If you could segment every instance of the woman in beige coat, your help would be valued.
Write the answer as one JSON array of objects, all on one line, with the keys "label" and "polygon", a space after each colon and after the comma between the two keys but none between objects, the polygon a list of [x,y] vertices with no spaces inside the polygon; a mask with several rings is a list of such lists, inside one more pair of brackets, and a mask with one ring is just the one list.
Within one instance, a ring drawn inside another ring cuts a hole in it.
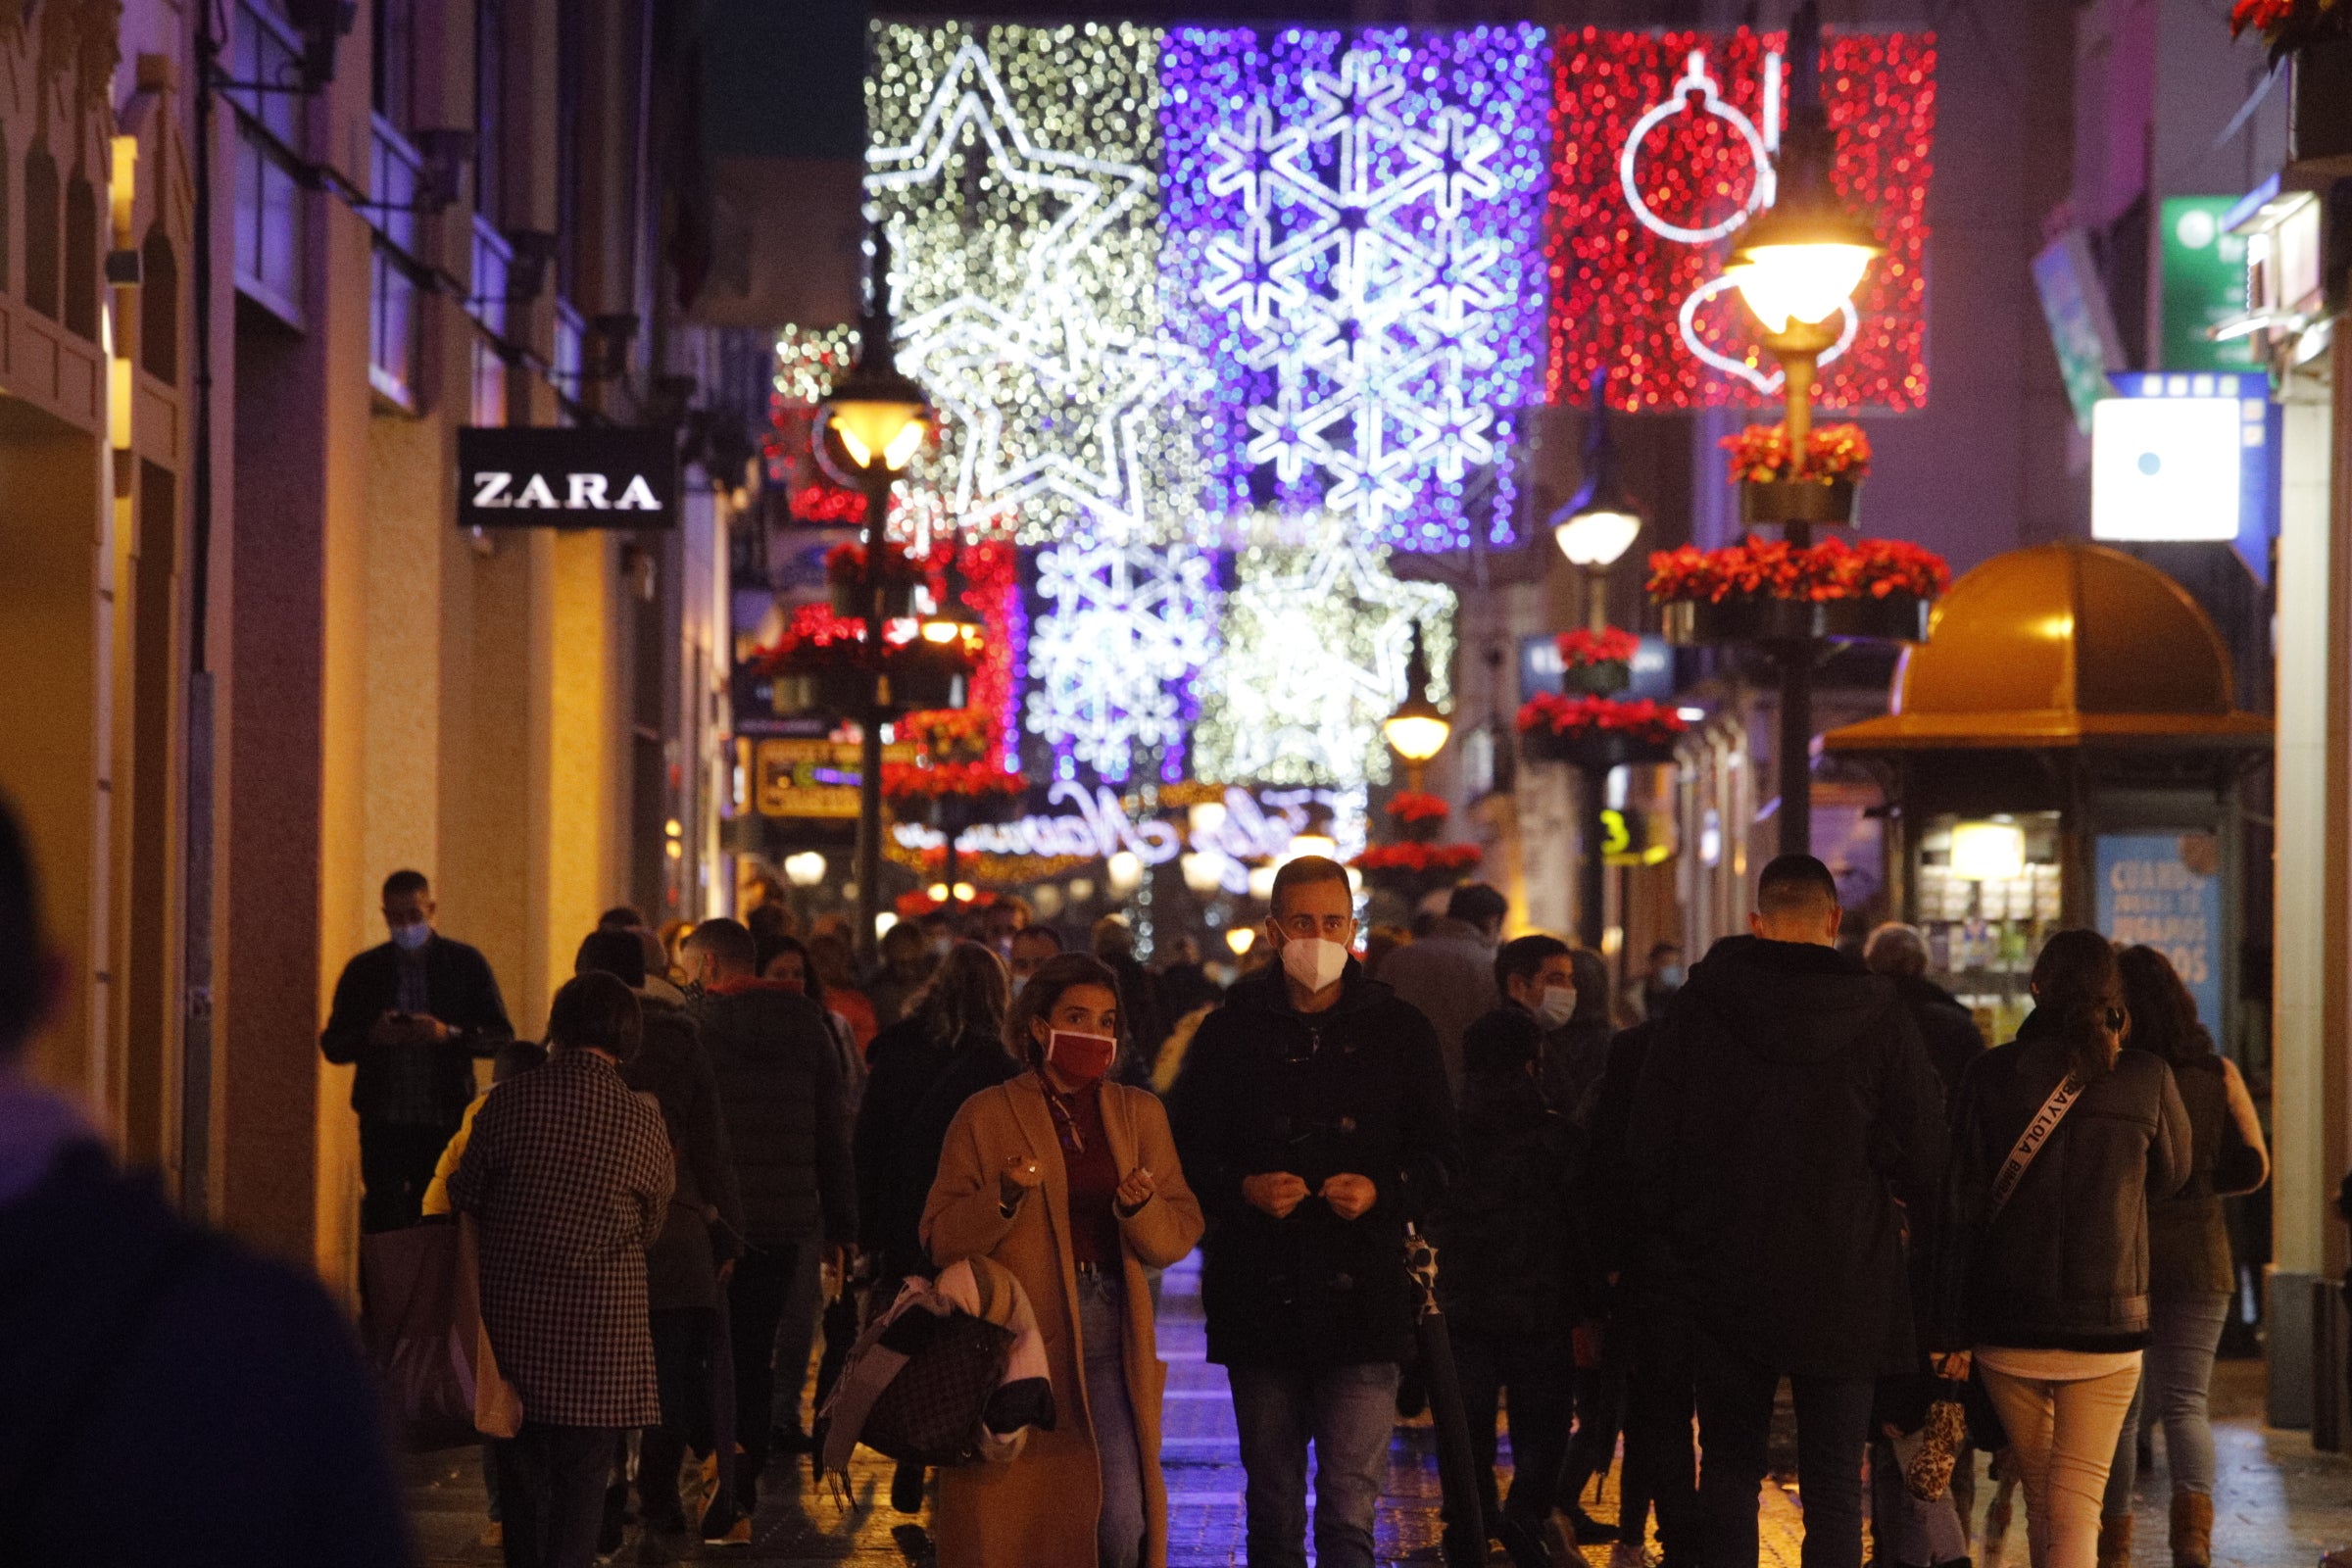
[{"label": "woman in beige coat", "polygon": [[1090,956],[1052,958],[1027,982],[1005,1021],[1007,1049],[1031,1070],[968,1100],[951,1127],[922,1221],[922,1239],[936,1266],[986,1255],[1018,1277],[1036,1313],[1047,1349],[1057,1416],[1053,1432],[1032,1431],[1022,1454],[1010,1463],[963,1465],[943,1471],[936,1523],[942,1568],[1161,1568],[1167,1558],[1166,1496],[1158,1460],[1165,1366],[1157,1359],[1147,1269],[1166,1267],[1190,1252],[1203,1230],[1202,1212],[1184,1181],[1161,1103],[1146,1091],[1106,1082],[1120,1034],[1115,976]]}]

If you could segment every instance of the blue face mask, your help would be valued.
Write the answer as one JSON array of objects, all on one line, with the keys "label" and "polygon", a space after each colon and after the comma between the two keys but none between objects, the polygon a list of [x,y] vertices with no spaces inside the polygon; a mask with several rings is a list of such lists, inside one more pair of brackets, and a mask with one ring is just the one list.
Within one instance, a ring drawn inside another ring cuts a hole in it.
[{"label": "blue face mask", "polygon": [[414,924],[392,927],[390,933],[392,942],[404,951],[413,952],[418,951],[430,940],[432,933],[430,926],[422,921]]},{"label": "blue face mask", "polygon": [[1678,964],[1665,966],[1656,972],[1656,982],[1660,987],[1669,990],[1678,989],[1685,983],[1686,973],[1684,966]]}]

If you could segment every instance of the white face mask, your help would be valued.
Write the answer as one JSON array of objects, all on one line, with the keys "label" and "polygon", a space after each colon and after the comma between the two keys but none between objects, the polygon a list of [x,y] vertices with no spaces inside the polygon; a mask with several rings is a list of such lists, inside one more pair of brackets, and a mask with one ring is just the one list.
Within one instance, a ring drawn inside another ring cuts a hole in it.
[{"label": "white face mask", "polygon": [[1348,949],[1342,944],[1324,939],[1293,937],[1287,940],[1281,952],[1284,968],[1289,977],[1311,993],[1320,993],[1341,979],[1349,956]]},{"label": "white face mask", "polygon": [[1544,989],[1534,1010],[1538,1019],[1546,1030],[1560,1028],[1574,1015],[1579,995],[1574,988],[1552,986]]}]

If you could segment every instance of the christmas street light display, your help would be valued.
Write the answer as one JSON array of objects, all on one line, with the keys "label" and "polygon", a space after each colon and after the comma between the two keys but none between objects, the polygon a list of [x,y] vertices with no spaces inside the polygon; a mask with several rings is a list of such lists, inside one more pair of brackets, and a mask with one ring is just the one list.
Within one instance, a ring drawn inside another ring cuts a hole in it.
[{"label": "christmas street light display", "polygon": [[1075,780],[1082,764],[1106,783],[1125,784],[1149,752],[1157,752],[1162,782],[1185,776],[1188,737],[1199,707],[1196,686],[1216,646],[1218,595],[1214,557],[1181,543],[1158,548],[1077,539],[1034,553],[1035,592],[1050,608],[1031,624],[1026,650],[1027,726],[1054,749],[1055,776]]},{"label": "christmas street light display", "polygon": [[1169,317],[1216,373],[1212,444],[1228,507],[1268,498],[1348,514],[1363,538],[1409,551],[1459,549],[1477,532],[1495,545],[1510,542],[1516,499],[1513,464],[1520,407],[1536,400],[1544,301],[1542,227],[1549,44],[1542,30],[1523,26],[1451,31],[1172,29],[1163,50]]}]

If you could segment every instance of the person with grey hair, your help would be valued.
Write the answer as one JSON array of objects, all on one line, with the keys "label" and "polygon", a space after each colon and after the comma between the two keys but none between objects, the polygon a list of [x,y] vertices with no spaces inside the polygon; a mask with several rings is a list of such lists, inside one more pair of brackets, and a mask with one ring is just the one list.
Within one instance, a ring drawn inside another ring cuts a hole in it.
[{"label": "person with grey hair", "polygon": [[1930,952],[1924,935],[1913,925],[1887,921],[1870,931],[1863,957],[1867,968],[1892,981],[1906,1009],[1910,1012],[1948,1099],[1955,1095],[1967,1066],[1987,1048],[1970,1010],[1948,992],[1926,977]]}]

